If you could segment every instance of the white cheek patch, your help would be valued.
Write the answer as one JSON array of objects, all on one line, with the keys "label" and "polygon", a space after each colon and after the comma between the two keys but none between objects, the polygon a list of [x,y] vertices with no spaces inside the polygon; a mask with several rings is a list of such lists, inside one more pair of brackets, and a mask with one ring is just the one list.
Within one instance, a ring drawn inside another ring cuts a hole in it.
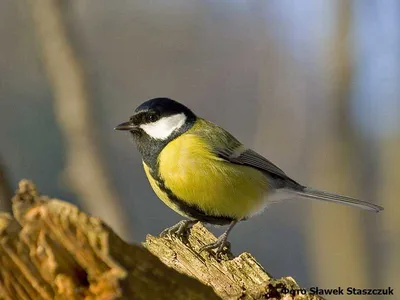
[{"label": "white cheek patch", "polygon": [[173,115],[172,116],[164,117],[155,122],[141,125],[140,126],[148,135],[155,139],[164,140],[168,138],[173,132],[183,126],[186,120],[186,117],[184,113]]}]

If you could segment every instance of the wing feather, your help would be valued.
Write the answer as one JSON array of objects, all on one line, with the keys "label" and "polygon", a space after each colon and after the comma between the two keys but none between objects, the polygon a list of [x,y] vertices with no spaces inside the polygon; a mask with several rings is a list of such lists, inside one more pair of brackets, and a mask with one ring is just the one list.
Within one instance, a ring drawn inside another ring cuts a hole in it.
[{"label": "wing feather", "polygon": [[287,177],[287,175],[278,167],[270,161],[265,158],[256,152],[250,149],[248,149],[244,151],[238,156],[231,156],[226,158],[230,161],[234,163],[248,165],[252,167],[266,171],[282,177]]},{"label": "wing feather", "polygon": [[258,169],[262,171],[271,178],[276,188],[290,187],[294,189],[300,189],[304,187],[287,176],[281,169],[261,155],[251,149],[247,149],[234,137],[228,132],[222,128],[210,122],[200,118],[199,122],[203,123],[204,126],[200,126],[201,130],[196,131],[195,134],[201,136],[208,141],[209,144],[213,146],[212,151],[217,154],[218,157],[228,162],[236,164],[244,165]]}]

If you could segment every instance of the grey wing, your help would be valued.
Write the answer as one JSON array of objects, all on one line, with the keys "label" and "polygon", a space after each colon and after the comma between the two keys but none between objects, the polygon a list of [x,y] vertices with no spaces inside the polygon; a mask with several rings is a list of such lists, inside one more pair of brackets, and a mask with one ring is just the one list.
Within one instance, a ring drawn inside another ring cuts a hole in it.
[{"label": "grey wing", "polygon": [[264,173],[268,178],[268,182],[276,189],[287,188],[293,191],[298,195],[307,198],[320,200],[344,204],[361,208],[377,212],[383,210],[383,208],[377,205],[368,202],[345,196],[344,196],[309,188],[298,183],[289,177],[277,166],[256,152],[250,149],[245,149],[242,144],[232,137],[225,134],[229,137],[219,142],[220,147],[214,149],[215,153],[224,160],[230,163],[244,165],[252,167],[264,172]]},{"label": "grey wing", "polygon": [[278,167],[270,161],[256,152],[250,149],[247,149],[242,152],[238,153],[229,149],[224,149],[222,150],[217,150],[217,154],[222,158],[232,163],[238,164],[245,165],[258,169],[265,172],[268,176],[273,178],[275,182],[274,185],[278,188],[289,187],[297,189],[301,189],[304,187],[295,181],[290,178]]},{"label": "grey wing", "polygon": [[258,169],[266,171],[277,175],[286,177],[286,174],[281,169],[265,158],[256,152],[250,149],[248,149],[240,153],[236,153],[230,149],[225,149],[221,150],[217,150],[217,153],[220,157],[233,163],[247,165],[254,167]]},{"label": "grey wing", "polygon": [[224,129],[208,121],[201,119],[206,124],[202,128],[202,130],[196,133],[206,139],[209,144],[214,145],[213,151],[221,158],[231,163],[249,166],[257,169],[261,171],[273,181],[273,185],[277,188],[289,187],[296,190],[302,190],[304,187],[287,176],[281,169],[265,158],[256,152],[250,149],[246,149],[237,139]]}]

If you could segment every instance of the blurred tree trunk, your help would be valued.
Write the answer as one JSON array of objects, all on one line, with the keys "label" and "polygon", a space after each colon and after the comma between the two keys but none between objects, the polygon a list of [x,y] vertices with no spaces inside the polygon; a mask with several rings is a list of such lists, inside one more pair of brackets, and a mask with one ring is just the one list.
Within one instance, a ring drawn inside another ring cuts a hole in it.
[{"label": "blurred tree trunk", "polygon": [[380,146],[380,160],[379,165],[381,169],[380,174],[380,181],[378,187],[378,198],[382,199],[385,210],[384,217],[380,219],[382,222],[382,230],[385,234],[383,236],[386,240],[381,244],[388,245],[379,255],[385,260],[379,260],[379,264],[383,266],[384,272],[380,283],[382,286],[398,284],[400,280],[400,219],[399,215],[400,209],[400,203],[399,199],[400,193],[400,133],[398,130],[397,136],[387,137],[382,140]]},{"label": "blurred tree trunk", "polygon": [[[280,41],[276,41],[274,36],[269,32],[277,29],[272,27],[267,23],[260,34],[261,36],[258,47],[263,50],[259,52],[258,75],[258,93],[259,97],[256,110],[257,122],[254,139],[254,148],[260,152],[268,155],[270,159],[284,169],[295,169],[303,155],[304,139],[298,138],[305,135],[305,120],[306,114],[304,100],[308,97],[304,81],[298,79],[305,77],[304,70],[299,66],[291,53],[284,48]],[[262,20],[266,20],[267,10],[271,9],[265,2],[258,2],[257,13],[263,14]],[[280,157],[284,159],[285,163],[284,166],[273,158]],[[292,150],[294,142],[297,146],[296,151]],[[277,9],[280,5],[277,3],[275,8],[272,4],[273,9]]]},{"label": "blurred tree trunk", "polygon": [[[324,189],[340,194],[357,196],[356,183],[353,170],[352,155],[354,144],[351,139],[351,129],[348,121],[349,89],[351,81],[352,71],[349,54],[348,36],[351,20],[350,2],[343,0],[337,2],[338,11],[337,28],[332,39],[332,45],[328,45],[327,62],[335,64],[328,66],[333,68],[327,72],[333,77],[334,86],[330,88],[331,94],[323,100],[325,107],[322,107],[326,117],[324,121],[327,127],[323,133],[321,140],[315,140],[311,145],[309,154],[310,160],[310,184],[317,188]],[[318,279],[316,285],[322,283],[326,286],[346,285],[368,287],[368,274],[363,227],[360,217],[361,212],[344,206],[327,204],[325,205],[310,205],[311,215],[306,232],[309,240],[310,256],[314,266],[313,277]],[[309,128],[315,127],[312,109],[310,107]],[[313,103],[309,106],[317,108],[319,103]]]},{"label": "blurred tree trunk", "polygon": [[11,186],[6,173],[5,167],[0,159],[0,211],[5,211],[10,212],[11,210],[11,199],[13,194]]},{"label": "blurred tree trunk", "polygon": [[100,146],[95,138],[97,128],[92,116],[92,108],[83,70],[68,39],[67,31],[61,10],[59,0],[28,0],[31,9],[33,24],[37,34],[37,41],[44,66],[54,94],[54,109],[59,126],[64,136],[67,160],[65,172],[68,182],[90,213],[101,217],[120,234],[125,238],[131,238],[127,216],[123,209],[123,205],[107,178],[107,173],[100,152]]}]

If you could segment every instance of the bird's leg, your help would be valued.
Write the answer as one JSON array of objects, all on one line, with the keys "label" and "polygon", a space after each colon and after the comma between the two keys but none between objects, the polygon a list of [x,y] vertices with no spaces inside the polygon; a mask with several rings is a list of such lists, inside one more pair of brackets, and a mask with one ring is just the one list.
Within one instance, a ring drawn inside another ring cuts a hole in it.
[{"label": "bird's leg", "polygon": [[180,238],[185,236],[190,228],[198,221],[196,220],[182,220],[176,224],[162,231],[160,235],[162,237],[174,235],[180,237]]},{"label": "bird's leg", "polygon": [[222,253],[225,246],[229,249],[230,249],[230,244],[227,240],[229,234],[233,227],[237,224],[237,220],[231,222],[227,230],[220,236],[218,238],[216,241],[210,244],[202,246],[199,250],[199,254],[200,253],[204,251],[208,251],[214,249],[216,249],[216,255],[218,256]]}]

